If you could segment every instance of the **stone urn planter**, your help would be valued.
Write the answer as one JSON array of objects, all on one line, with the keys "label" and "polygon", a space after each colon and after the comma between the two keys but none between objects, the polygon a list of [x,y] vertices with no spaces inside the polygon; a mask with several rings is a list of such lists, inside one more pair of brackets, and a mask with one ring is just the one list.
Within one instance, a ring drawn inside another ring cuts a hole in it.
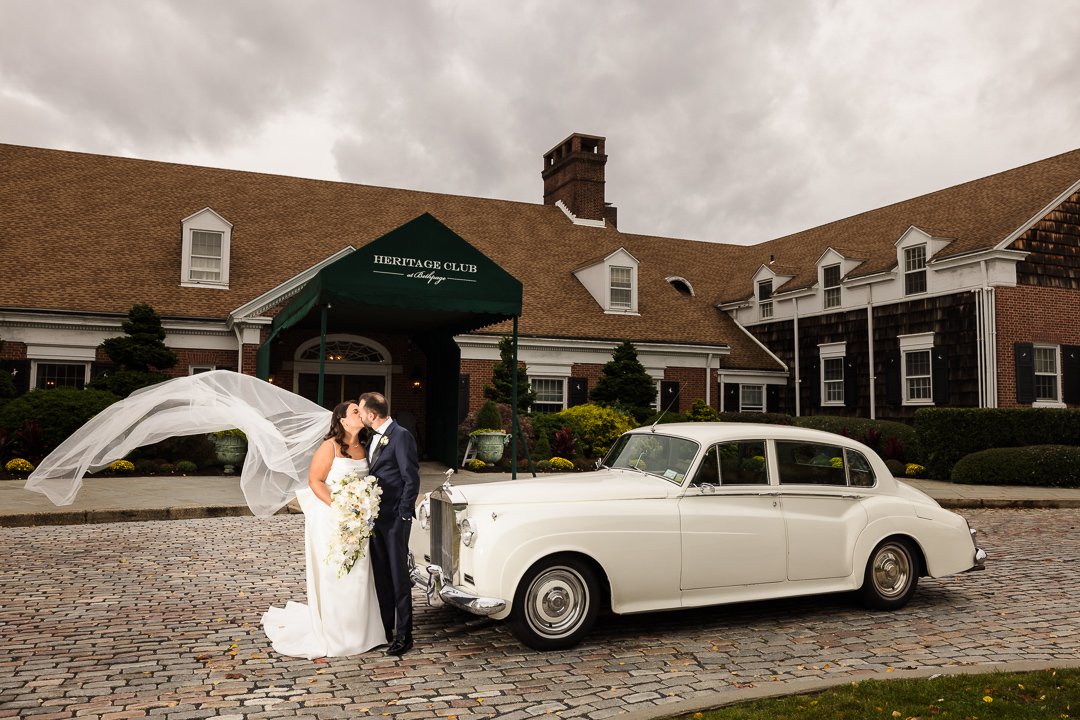
[{"label": "stone urn planter", "polygon": [[215,447],[216,458],[223,466],[224,474],[234,474],[236,466],[242,464],[246,455],[247,444],[246,437],[240,430],[228,430],[212,433],[209,436]]},{"label": "stone urn planter", "polygon": [[487,431],[481,430],[472,433],[473,442],[476,449],[478,458],[490,464],[497,463],[503,456],[505,448],[511,437],[503,431]]}]

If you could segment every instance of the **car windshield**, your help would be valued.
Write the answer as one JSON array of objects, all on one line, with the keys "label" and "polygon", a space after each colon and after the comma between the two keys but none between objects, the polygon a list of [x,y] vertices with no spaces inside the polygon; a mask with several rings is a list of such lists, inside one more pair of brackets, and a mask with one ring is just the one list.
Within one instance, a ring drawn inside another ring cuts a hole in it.
[{"label": "car windshield", "polygon": [[610,468],[623,468],[636,470],[655,475],[676,484],[681,484],[700,448],[698,443],[687,439],[652,433],[644,434],[627,433],[621,436],[605,457],[601,465]]}]

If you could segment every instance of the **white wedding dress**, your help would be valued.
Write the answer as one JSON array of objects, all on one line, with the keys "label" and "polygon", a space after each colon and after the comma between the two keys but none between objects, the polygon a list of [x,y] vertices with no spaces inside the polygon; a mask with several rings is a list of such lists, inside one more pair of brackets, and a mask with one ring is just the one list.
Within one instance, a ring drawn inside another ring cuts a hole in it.
[{"label": "white wedding dress", "polygon": [[[307,658],[350,656],[365,652],[387,641],[382,624],[371,568],[370,557],[367,552],[343,578],[339,578],[336,569],[326,564],[334,523],[331,510],[308,487],[296,490],[296,497],[305,516],[305,543],[307,594],[308,604],[288,602],[285,608],[272,607],[263,615],[262,625],[275,650],[282,655]],[[331,480],[355,471],[365,476],[368,470],[368,461],[336,456],[326,479]]]}]

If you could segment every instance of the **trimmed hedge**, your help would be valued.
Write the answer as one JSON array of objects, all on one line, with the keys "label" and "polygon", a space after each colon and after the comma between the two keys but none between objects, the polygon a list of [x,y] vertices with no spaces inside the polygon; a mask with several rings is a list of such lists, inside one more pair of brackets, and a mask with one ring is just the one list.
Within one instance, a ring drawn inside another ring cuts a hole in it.
[{"label": "trimmed hedge", "polygon": [[822,430],[849,437],[868,446],[886,461],[892,459],[908,463],[916,457],[917,437],[914,427],[900,422],[853,417],[825,416],[803,416],[794,419],[794,424],[800,427]]},{"label": "trimmed hedge", "polygon": [[54,388],[45,390],[35,389],[8,402],[0,411],[0,426],[12,433],[22,428],[28,419],[37,422],[43,433],[44,453],[52,450],[95,415],[119,399],[116,395],[106,391],[86,389]]},{"label": "trimmed hedge", "polygon": [[963,457],[986,449],[1029,446],[1042,444],[1080,446],[1080,409],[1019,408],[999,409],[922,408],[915,413],[915,427],[920,457],[931,478],[948,478],[959,460]]},{"label": "trimmed hedge", "polygon": [[1080,447],[1069,445],[1032,445],[1023,447],[992,448],[972,453],[960,459],[954,466],[951,477],[952,482],[960,484],[1005,485],[1017,485],[1080,488]]},{"label": "trimmed hedge", "polygon": [[735,412],[726,411],[717,413],[719,421],[724,422],[749,423],[775,424],[782,425],[795,425],[795,418],[790,415],[779,413]]}]

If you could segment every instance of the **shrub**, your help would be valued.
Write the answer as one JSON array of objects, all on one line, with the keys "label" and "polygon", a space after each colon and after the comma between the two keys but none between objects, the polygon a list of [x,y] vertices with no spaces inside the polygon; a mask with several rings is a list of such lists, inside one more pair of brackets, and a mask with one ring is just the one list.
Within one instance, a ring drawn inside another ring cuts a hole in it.
[{"label": "shrub", "polygon": [[43,430],[38,422],[27,419],[22,427],[14,433],[14,443],[24,455],[35,458],[43,458],[47,452]]},{"label": "shrub", "polygon": [[191,461],[196,466],[192,470],[217,464],[216,451],[213,441],[205,434],[178,436],[166,439],[154,444],[141,447],[131,453],[130,459],[160,459],[177,463],[181,460]]},{"label": "shrub", "polygon": [[613,350],[612,359],[603,366],[602,373],[590,394],[590,398],[593,402],[607,407],[624,408],[640,422],[649,415],[648,407],[655,400],[656,394],[655,382],[645,369],[638,358],[636,348],[629,340],[623,342]]},{"label": "shrub", "polygon": [[722,422],[755,423],[760,423],[784,425],[795,425],[795,417],[780,413],[735,412],[718,412],[718,420]]},{"label": "shrub", "polygon": [[641,426],[650,426],[654,424],[664,424],[686,422],[687,420],[686,416],[678,413],[660,411],[646,418],[641,422]]},{"label": "shrub", "polygon": [[190,460],[181,460],[176,465],[176,471],[182,474],[188,474],[196,472],[198,469],[198,465]]},{"label": "shrub", "polygon": [[120,474],[129,474],[135,471],[135,465],[130,461],[122,459],[112,462],[108,467],[109,471]]},{"label": "shrub", "polygon": [[579,472],[587,472],[596,470],[596,460],[585,459],[581,458],[582,459],[575,459],[573,463],[575,470]]},{"label": "shrub", "polygon": [[694,401],[689,412],[686,415],[687,420],[694,422],[717,422],[719,419],[719,413],[712,407],[707,404],[703,400],[699,399]]},{"label": "shrub", "polygon": [[865,444],[875,451],[882,459],[915,460],[906,456],[905,449],[916,447],[916,430],[911,426],[900,422],[852,417],[828,416],[802,416],[794,419],[794,425],[831,432],[848,437]]},{"label": "shrub", "polygon": [[535,465],[537,472],[549,472],[551,469],[550,459],[539,460]]},{"label": "shrub", "polygon": [[467,470],[474,472],[480,472],[484,470],[488,467],[484,461],[477,458],[475,458],[466,462],[464,466]]},{"label": "shrub", "polygon": [[551,447],[550,441],[547,435],[542,433],[538,433],[532,451],[532,455],[535,460],[540,461],[549,459],[553,453]]},{"label": "shrub", "polygon": [[576,457],[576,440],[572,430],[565,426],[554,433],[551,445],[552,451],[552,455],[562,458],[572,458]]},{"label": "shrub", "polygon": [[13,377],[10,372],[0,369],[0,402],[7,399],[16,397],[18,393]]},{"label": "shrub", "polygon": [[987,449],[1050,444],[1080,446],[1080,409],[1020,408],[968,408],[922,408],[915,413],[915,425],[920,462],[926,465],[931,477],[950,478],[954,466],[962,457]]},{"label": "shrub", "polygon": [[578,422],[582,432],[579,437],[581,454],[587,457],[594,457],[605,453],[618,437],[635,426],[631,417],[617,410],[590,404],[586,404],[573,407],[563,411],[558,415]]},{"label": "shrub", "polygon": [[491,400],[487,400],[481,407],[476,416],[475,422],[476,426],[476,430],[504,430],[501,416],[495,402]]},{"label": "shrub", "polygon": [[158,471],[162,474],[170,475],[176,473],[176,465],[172,463],[164,462],[158,466]]},{"label": "shrub", "polygon": [[[483,390],[485,397],[501,404],[512,405],[514,371],[512,369],[514,365],[513,350],[513,337],[505,336],[499,340],[500,359],[493,368],[492,375],[492,384],[484,386]],[[532,391],[528,378],[527,366],[519,359],[516,366],[517,382],[517,394],[519,413],[526,414],[536,398],[536,393]]]},{"label": "shrub", "polygon": [[161,460],[156,458],[138,458],[133,461],[134,471],[138,474],[143,476],[156,474],[161,463]]},{"label": "shrub", "polygon": [[170,379],[168,375],[159,372],[135,370],[115,370],[106,375],[95,378],[90,382],[89,388],[111,392],[119,398],[125,398],[138,389],[163,382]]},{"label": "shrub", "polygon": [[14,474],[29,474],[35,469],[34,465],[25,459],[21,458],[14,458],[6,463],[4,467],[7,472]]},{"label": "shrub", "polygon": [[118,400],[117,396],[105,391],[86,389],[56,388],[47,390],[35,389],[7,403],[0,412],[0,426],[12,432],[22,429],[28,420],[36,422],[43,430],[43,451],[51,450],[100,411]]},{"label": "shrub", "polygon": [[246,436],[242,430],[233,427],[232,429],[228,429],[209,433],[209,436],[213,438],[232,437],[240,438],[246,440]]},{"label": "shrub", "polygon": [[549,466],[552,470],[562,472],[573,471],[575,468],[575,463],[571,460],[560,457],[553,457],[549,462]]},{"label": "shrub", "polygon": [[894,478],[895,477],[903,477],[905,472],[905,464],[899,460],[892,458],[885,460],[886,466]]},{"label": "shrub", "polygon": [[914,463],[908,463],[904,469],[904,476],[912,478],[921,478],[926,476],[926,468],[920,464]]},{"label": "shrub", "polygon": [[1080,447],[1064,445],[1033,445],[1022,447],[989,449],[970,454],[959,460],[954,466],[951,479],[954,483],[965,484],[1045,486],[1080,488]]}]

